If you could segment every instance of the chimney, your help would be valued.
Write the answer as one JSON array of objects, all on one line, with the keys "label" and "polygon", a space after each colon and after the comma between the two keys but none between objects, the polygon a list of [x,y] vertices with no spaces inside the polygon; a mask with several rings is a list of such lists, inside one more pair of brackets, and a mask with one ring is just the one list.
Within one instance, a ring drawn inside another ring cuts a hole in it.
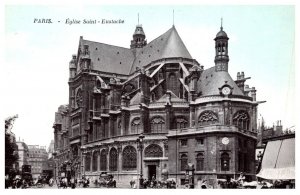
[{"label": "chimney", "polygon": [[255,100],[256,102],[256,91],[255,87],[252,87],[251,92],[251,96],[254,102]]},{"label": "chimney", "polygon": [[237,80],[240,80],[240,72],[237,72]]},{"label": "chimney", "polygon": [[244,75],[245,76],[243,71],[242,73],[241,71],[240,79],[244,79]]}]

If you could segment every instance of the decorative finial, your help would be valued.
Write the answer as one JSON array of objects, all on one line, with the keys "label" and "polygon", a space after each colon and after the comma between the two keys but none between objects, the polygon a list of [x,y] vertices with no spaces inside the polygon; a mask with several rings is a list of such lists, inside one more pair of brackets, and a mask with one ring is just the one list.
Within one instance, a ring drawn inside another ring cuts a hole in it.
[{"label": "decorative finial", "polygon": [[221,28],[219,29],[223,30],[223,25],[222,27],[223,19],[221,16]]},{"label": "decorative finial", "polygon": [[139,24],[139,12],[138,14],[138,26]]},{"label": "decorative finial", "polygon": [[173,27],[174,25],[174,8],[173,10]]}]

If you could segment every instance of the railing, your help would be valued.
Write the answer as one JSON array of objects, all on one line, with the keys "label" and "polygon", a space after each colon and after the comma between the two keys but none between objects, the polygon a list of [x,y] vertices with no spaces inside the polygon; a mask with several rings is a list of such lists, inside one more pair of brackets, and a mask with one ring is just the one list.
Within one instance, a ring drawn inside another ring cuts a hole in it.
[{"label": "railing", "polygon": [[218,131],[227,132],[238,132],[252,136],[257,136],[257,132],[255,132],[247,130],[239,130],[236,126],[216,125],[210,125],[208,126],[203,126],[193,127],[181,129],[173,129],[169,130],[169,135],[174,135],[180,133],[193,133],[198,132],[205,133]]}]

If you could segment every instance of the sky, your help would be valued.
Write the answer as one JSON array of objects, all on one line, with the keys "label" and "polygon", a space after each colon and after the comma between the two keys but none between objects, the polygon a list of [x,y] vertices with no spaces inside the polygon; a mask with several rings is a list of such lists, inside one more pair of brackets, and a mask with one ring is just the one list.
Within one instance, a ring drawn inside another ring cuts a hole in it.
[{"label": "sky", "polygon": [[[144,5],[104,6],[96,5],[54,6],[10,5],[5,7],[4,24],[4,84],[1,88],[6,92],[2,96],[4,104],[1,111],[4,118],[18,114],[12,131],[16,134],[16,138],[23,140],[30,145],[39,145],[48,147],[53,136],[53,126],[55,113],[60,105],[68,103],[68,92],[69,62],[73,54],[76,54],[80,35],[85,39],[129,48],[133,33],[138,21],[137,14],[149,42],[171,28],[173,24],[173,8],[174,10],[174,24],[179,34],[193,58],[197,60],[206,69],[214,66],[214,38],[220,29],[221,17],[223,18],[223,27],[229,38],[229,72],[235,81],[237,72],[244,71],[246,77],[252,77],[245,83],[257,89],[257,101],[268,101],[258,106],[259,120],[263,117],[267,125],[271,126],[279,119],[285,129],[296,124],[295,104],[295,11],[293,6],[276,5],[240,6],[168,5]],[[65,23],[67,18],[81,20],[123,19],[125,24],[76,24],[70,25]],[[34,19],[42,18],[51,19],[52,24],[44,24],[34,23]]]}]

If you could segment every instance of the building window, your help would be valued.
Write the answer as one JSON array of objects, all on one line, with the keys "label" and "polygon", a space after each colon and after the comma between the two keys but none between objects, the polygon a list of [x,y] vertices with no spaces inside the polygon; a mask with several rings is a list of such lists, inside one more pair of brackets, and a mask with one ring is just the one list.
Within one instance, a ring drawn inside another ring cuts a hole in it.
[{"label": "building window", "polygon": [[90,153],[88,153],[85,158],[85,171],[90,171],[91,158]]},{"label": "building window", "polygon": [[204,169],[204,157],[203,153],[198,153],[196,157],[196,171],[203,171]]},{"label": "building window", "polygon": [[145,149],[145,157],[163,157],[163,153],[162,149],[159,145],[155,144],[152,144],[148,146]]},{"label": "building window", "polygon": [[100,157],[100,170],[102,171],[106,171],[107,167],[107,154],[105,149],[104,148],[101,152]]},{"label": "building window", "polygon": [[123,166],[122,166],[124,170],[129,170],[136,169],[137,165],[137,154],[136,149],[132,146],[126,146],[123,151],[123,156],[122,154],[123,160]]},{"label": "building window", "polygon": [[175,74],[170,74],[169,77],[169,90],[170,90],[175,94],[177,95],[177,91],[178,85],[176,85],[176,78]]},{"label": "building window", "polygon": [[188,126],[188,121],[183,117],[177,117],[175,120],[176,129],[181,129],[189,127]]},{"label": "building window", "polygon": [[94,172],[98,170],[98,160],[99,152],[97,151],[93,153],[92,166],[92,171],[94,171]]},{"label": "building window", "polygon": [[81,107],[83,99],[82,94],[82,90],[79,88],[77,91],[76,98],[76,102],[78,107]]},{"label": "building window", "polygon": [[181,139],[180,142],[181,146],[187,146],[187,139]]},{"label": "building window", "polygon": [[204,139],[202,138],[196,138],[196,141],[197,145],[204,145]]},{"label": "building window", "polygon": [[157,116],[153,118],[152,119],[150,123],[151,123],[151,132],[154,133],[159,133],[164,132],[165,128],[165,122],[163,118],[158,116]]},{"label": "building window", "polygon": [[208,111],[203,111],[200,115],[199,117],[198,124],[201,126],[214,124],[218,122],[218,115],[212,111],[206,110]]},{"label": "building window", "polygon": [[116,149],[114,148],[113,147],[110,151],[109,160],[109,167],[111,171],[117,171],[118,163],[118,154]]},{"label": "building window", "polygon": [[221,154],[221,171],[229,171],[230,163],[230,161],[229,154],[225,152]]},{"label": "building window", "polygon": [[182,154],[180,158],[180,169],[181,171],[185,171],[188,163],[188,158],[186,154]]},{"label": "building window", "polygon": [[131,123],[131,134],[137,134],[140,130],[140,125],[141,127],[140,122],[140,118],[138,117],[139,118],[134,118]]},{"label": "building window", "polygon": [[237,127],[238,127],[239,130],[249,130],[249,126],[250,118],[247,112],[242,110],[241,110],[237,112],[236,112],[233,117],[233,124]]}]

